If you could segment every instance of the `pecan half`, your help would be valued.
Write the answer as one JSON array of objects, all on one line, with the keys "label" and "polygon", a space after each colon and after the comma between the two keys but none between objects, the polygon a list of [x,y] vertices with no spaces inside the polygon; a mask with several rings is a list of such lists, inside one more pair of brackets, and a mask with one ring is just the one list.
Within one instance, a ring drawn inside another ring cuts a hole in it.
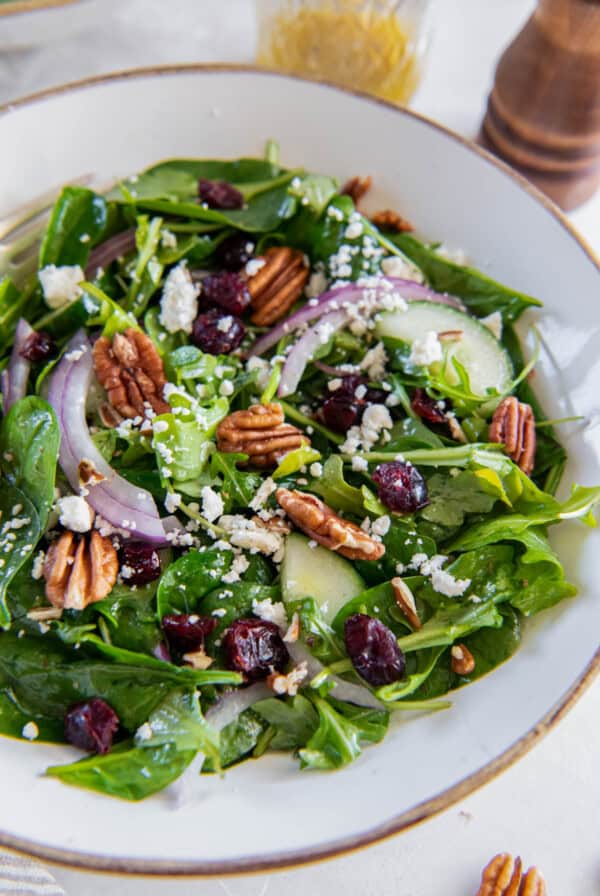
[{"label": "pecan half", "polygon": [[267,249],[262,258],[264,264],[255,274],[248,278],[247,283],[251,298],[251,303],[254,310],[251,320],[256,326],[269,326],[284,316],[301,295],[309,275],[309,269],[305,262],[303,253],[290,247],[278,246]]},{"label": "pecan half", "polygon": [[514,858],[509,854],[505,853],[496,856],[491,860],[482,873],[481,885],[476,896],[546,896],[547,892],[545,882],[541,873],[537,868],[533,867],[528,870],[526,874],[522,875],[522,863],[520,857]]},{"label": "pecan half", "polygon": [[464,644],[458,644],[451,647],[451,665],[452,671],[459,675],[463,676],[471,674],[475,668],[475,660],[472,654]]},{"label": "pecan half", "polygon": [[354,202],[356,206],[370,189],[372,184],[372,176],[355,176],[347,181],[340,190],[340,194],[349,196]]},{"label": "pecan half", "polygon": [[46,582],[45,593],[50,603],[57,608],[82,610],[89,604],[102,599],[109,594],[117,580],[118,566],[117,553],[109,538],[103,537],[95,530],[88,536],[83,536],[77,540],[72,531],[65,531],[49,548],[44,561],[43,574]]},{"label": "pecan half", "polygon": [[371,222],[378,227],[389,230],[393,230],[400,233],[405,232],[411,232],[415,229],[411,223],[396,212],[389,209],[377,211],[371,218]]},{"label": "pecan half", "polygon": [[133,328],[129,328],[124,334],[116,333],[112,341],[105,337],[100,337],[96,342],[93,349],[94,366],[98,380],[106,390],[110,404],[125,418],[144,417],[148,404],[156,414],[166,413],[171,409],[162,397],[166,379],[162,360],[151,339],[145,334]]},{"label": "pecan half", "polygon": [[393,589],[395,602],[413,629],[417,630],[421,628],[422,624],[418,615],[414,597],[410,589],[401,577],[396,577],[391,580],[391,584]]},{"label": "pecan half", "polygon": [[295,525],[315,541],[327,548],[353,560],[378,560],[385,552],[385,546],[380,542],[376,541],[355,524],[338,516],[330,507],[313,495],[295,490],[280,488],[275,493],[276,499]]},{"label": "pecan half", "polygon": [[277,402],[264,405],[253,405],[246,410],[236,411],[226,417],[217,428],[217,444],[219,451],[230,453],[243,453],[249,455],[249,465],[263,469],[275,467],[288,452],[311,442],[306,435],[294,426],[284,422],[284,412]]},{"label": "pecan half", "polygon": [[498,405],[492,419],[489,430],[489,440],[503,445],[507,454],[514,460],[526,475],[530,475],[534,466],[536,446],[535,418],[531,406],[520,402],[513,396],[509,396]]}]

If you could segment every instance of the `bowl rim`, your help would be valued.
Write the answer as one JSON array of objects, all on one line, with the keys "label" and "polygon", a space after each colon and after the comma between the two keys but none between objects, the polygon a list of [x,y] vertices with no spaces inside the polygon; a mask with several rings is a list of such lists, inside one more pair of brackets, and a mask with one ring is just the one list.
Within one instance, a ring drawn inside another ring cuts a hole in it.
[{"label": "bowl rim", "polygon": [[[0,830],[0,847],[71,869],[120,875],[187,877],[222,877],[283,870],[340,857],[394,836],[446,810],[498,776],[526,754],[562,720],[600,673],[600,647],[575,681],[540,720],[504,751],[477,770],[439,793],[367,831],[314,846],[263,856],[247,856],[233,861],[223,860],[210,861],[116,857],[48,846]],[[211,63],[185,63],[130,68],[84,78],[42,90],[0,105],[0,116],[49,98],[119,80],[207,73],[255,74],[318,85],[386,108],[419,121],[449,138],[507,175],[549,213],[581,248],[600,274],[600,259],[558,206],[522,175],[478,144],[423,114],[352,88],[343,87],[324,80],[311,80],[249,64]]]}]

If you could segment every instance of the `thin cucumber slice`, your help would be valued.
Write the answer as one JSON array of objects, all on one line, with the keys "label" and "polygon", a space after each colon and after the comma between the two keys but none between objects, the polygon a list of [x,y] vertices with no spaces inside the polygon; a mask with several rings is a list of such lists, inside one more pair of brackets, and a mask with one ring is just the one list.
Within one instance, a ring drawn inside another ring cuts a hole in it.
[{"label": "thin cucumber slice", "polygon": [[320,606],[324,618],[328,623],[335,617],[342,606],[365,590],[365,583],[348,560],[321,546],[311,547],[307,538],[294,532],[287,537],[284,557],[281,570],[281,583],[284,602],[294,601],[306,597],[313,597]]},{"label": "thin cucumber slice", "polygon": [[392,337],[411,344],[417,339],[423,339],[429,331],[437,334],[458,331],[462,334],[456,341],[443,343],[448,352],[446,375],[449,381],[454,384],[458,382],[458,376],[452,364],[453,356],[463,365],[469,376],[472,393],[485,396],[490,388],[501,393],[509,388],[514,376],[512,364],[509,355],[490,330],[476,318],[448,306],[424,301],[416,301],[409,304],[406,311],[383,312],[379,317],[376,326],[376,334],[379,338]]}]

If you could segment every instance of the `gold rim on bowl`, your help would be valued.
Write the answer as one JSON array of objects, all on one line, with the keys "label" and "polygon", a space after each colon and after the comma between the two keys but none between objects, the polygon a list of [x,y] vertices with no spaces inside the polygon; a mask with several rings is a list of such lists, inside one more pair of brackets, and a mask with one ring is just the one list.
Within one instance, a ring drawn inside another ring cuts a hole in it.
[{"label": "gold rim on bowl", "polygon": [[[248,856],[237,860],[198,861],[194,860],[118,858],[46,846],[0,831],[0,846],[55,864],[82,870],[117,874],[155,876],[204,877],[239,875],[287,869],[342,856],[396,835],[446,810],[495,778],[531,750],[571,709],[600,672],[600,648],[573,685],[539,721],[511,746],[484,766],[447,789],[387,821],[363,833],[324,844],[263,857]],[[562,212],[554,203],[521,175],[483,148],[424,115],[350,88],[346,88],[323,81],[318,83],[323,87],[351,95],[368,102],[382,105],[401,115],[409,116],[445,135],[506,174],[551,214],[578,244],[600,273],[600,260]],[[13,110],[68,92],[123,79],[211,72],[259,74],[302,81],[306,79],[267,70],[258,66],[223,64],[183,64],[131,69],[83,79],[39,92],[0,106],[0,115],[8,114]],[[42,0],[39,5],[57,5],[57,0]],[[61,4],[73,0],[58,0]]]}]

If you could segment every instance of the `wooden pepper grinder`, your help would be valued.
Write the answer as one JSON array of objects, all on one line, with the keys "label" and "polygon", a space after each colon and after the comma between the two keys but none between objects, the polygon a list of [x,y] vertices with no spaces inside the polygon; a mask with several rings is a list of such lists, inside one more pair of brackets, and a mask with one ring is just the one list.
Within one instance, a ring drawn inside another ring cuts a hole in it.
[{"label": "wooden pepper grinder", "polygon": [[600,0],[538,0],[538,7],[523,29],[500,59],[482,128],[482,143],[524,174],[567,211],[573,209],[590,197],[600,185]]}]

